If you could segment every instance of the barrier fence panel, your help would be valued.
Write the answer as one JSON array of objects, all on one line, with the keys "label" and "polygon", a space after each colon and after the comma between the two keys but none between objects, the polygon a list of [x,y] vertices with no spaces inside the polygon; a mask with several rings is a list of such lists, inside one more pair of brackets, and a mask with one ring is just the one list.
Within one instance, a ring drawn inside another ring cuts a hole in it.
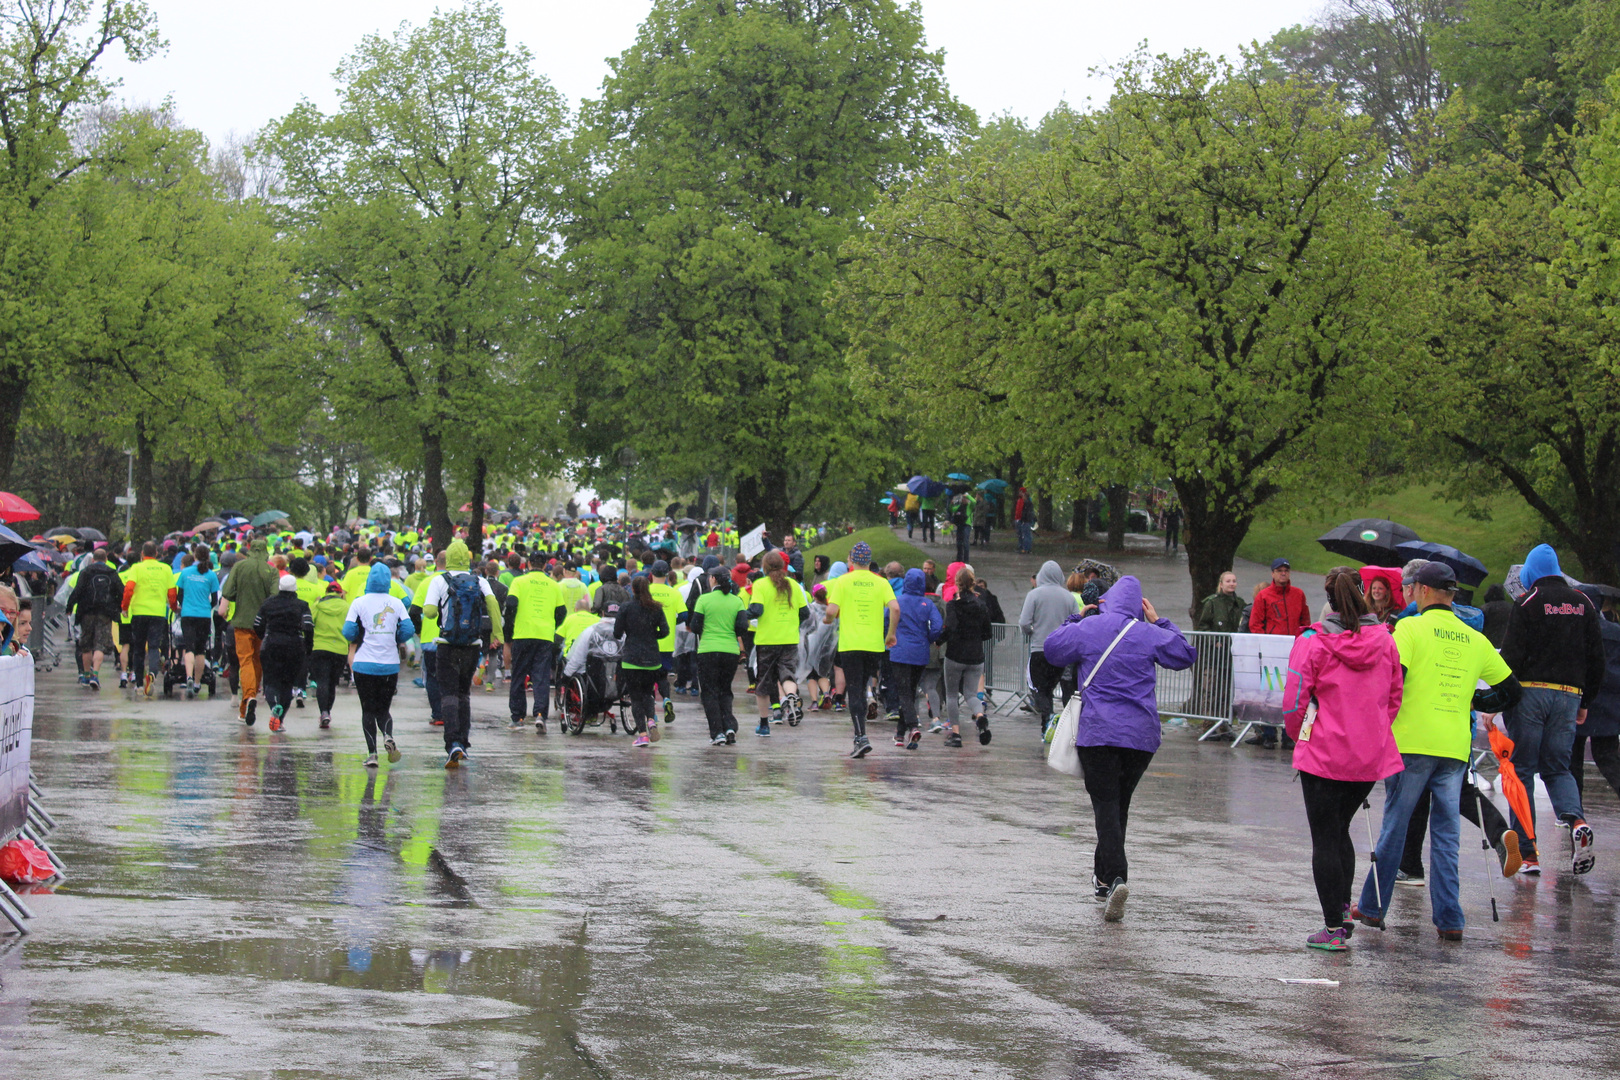
[{"label": "barrier fence panel", "polygon": [[1197,650],[1197,658],[1191,668],[1179,671],[1157,669],[1156,686],[1158,709],[1161,715],[1190,719],[1229,723],[1232,717],[1232,665],[1231,634],[1192,631],[1184,634]]},{"label": "barrier fence panel", "polygon": [[1028,637],[1017,624],[993,623],[991,638],[984,643],[985,667],[984,673],[987,708],[994,713],[1011,713],[1027,700],[1030,692],[1028,684]]},{"label": "barrier fence panel", "polygon": [[28,824],[29,796],[29,768],[31,749],[31,731],[34,697],[34,672],[32,658],[24,656],[0,657],[0,844],[9,841]]}]

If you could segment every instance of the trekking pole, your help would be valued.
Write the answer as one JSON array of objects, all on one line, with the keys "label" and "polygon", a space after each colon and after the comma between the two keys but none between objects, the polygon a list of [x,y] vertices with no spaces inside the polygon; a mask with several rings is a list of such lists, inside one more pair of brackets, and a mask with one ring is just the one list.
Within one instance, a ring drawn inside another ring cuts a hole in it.
[{"label": "trekking pole", "polygon": [[[1474,792],[1476,801],[1476,821],[1480,829],[1482,842],[1482,850],[1489,852],[1491,848],[1483,823],[1481,792],[1475,780],[1477,773],[1471,768],[1466,775]],[[1487,873],[1493,922],[1499,922],[1498,906],[1494,891],[1494,882],[1499,868],[1488,864]]]},{"label": "trekking pole", "polygon": [[[1384,910],[1384,905],[1381,892],[1381,883],[1378,870],[1376,846],[1371,823],[1370,801],[1364,799],[1363,807],[1367,812],[1365,818],[1369,839],[1369,846],[1372,858],[1372,871],[1375,888],[1375,893],[1381,913],[1380,923],[1387,924],[1387,914]],[[1383,931],[1385,926],[1381,925],[1377,928]]]}]

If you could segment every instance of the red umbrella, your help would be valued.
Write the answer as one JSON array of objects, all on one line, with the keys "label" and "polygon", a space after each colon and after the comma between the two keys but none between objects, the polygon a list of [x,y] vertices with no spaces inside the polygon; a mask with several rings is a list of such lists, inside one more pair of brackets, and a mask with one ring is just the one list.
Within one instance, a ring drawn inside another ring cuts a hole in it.
[{"label": "red umbrella", "polygon": [[39,519],[40,514],[34,507],[17,495],[7,492],[0,492],[0,521],[8,523]]},{"label": "red umbrella", "polygon": [[1532,843],[1535,839],[1534,824],[1527,792],[1524,784],[1517,774],[1511,758],[1514,748],[1513,740],[1493,726],[1488,733],[1490,744],[1499,764],[1499,779],[1502,792],[1519,823]]},{"label": "red umbrella", "polygon": [[[460,508],[460,512],[469,512],[474,508],[470,502],[465,504]],[[490,510],[491,506],[486,503],[482,505],[484,510]]]}]

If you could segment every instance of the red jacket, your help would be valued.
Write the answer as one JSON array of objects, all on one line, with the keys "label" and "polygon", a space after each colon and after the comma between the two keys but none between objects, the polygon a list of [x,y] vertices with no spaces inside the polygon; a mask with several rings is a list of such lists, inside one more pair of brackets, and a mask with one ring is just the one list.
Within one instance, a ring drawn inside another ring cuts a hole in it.
[{"label": "red jacket", "polygon": [[1249,629],[1251,633],[1297,636],[1311,625],[1305,591],[1293,586],[1280,587],[1273,583],[1268,585],[1256,596],[1251,612]]}]

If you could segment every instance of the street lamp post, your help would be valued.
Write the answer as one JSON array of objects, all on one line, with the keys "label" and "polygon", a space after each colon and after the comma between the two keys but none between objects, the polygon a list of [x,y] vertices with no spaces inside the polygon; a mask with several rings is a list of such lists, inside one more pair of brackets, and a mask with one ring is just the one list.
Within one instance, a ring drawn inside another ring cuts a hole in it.
[{"label": "street lamp post", "polygon": [[632,447],[626,446],[619,451],[618,459],[624,470],[624,487],[623,522],[624,533],[623,540],[627,546],[629,537],[629,511],[630,505],[629,487],[631,471],[639,461],[638,455]]}]

